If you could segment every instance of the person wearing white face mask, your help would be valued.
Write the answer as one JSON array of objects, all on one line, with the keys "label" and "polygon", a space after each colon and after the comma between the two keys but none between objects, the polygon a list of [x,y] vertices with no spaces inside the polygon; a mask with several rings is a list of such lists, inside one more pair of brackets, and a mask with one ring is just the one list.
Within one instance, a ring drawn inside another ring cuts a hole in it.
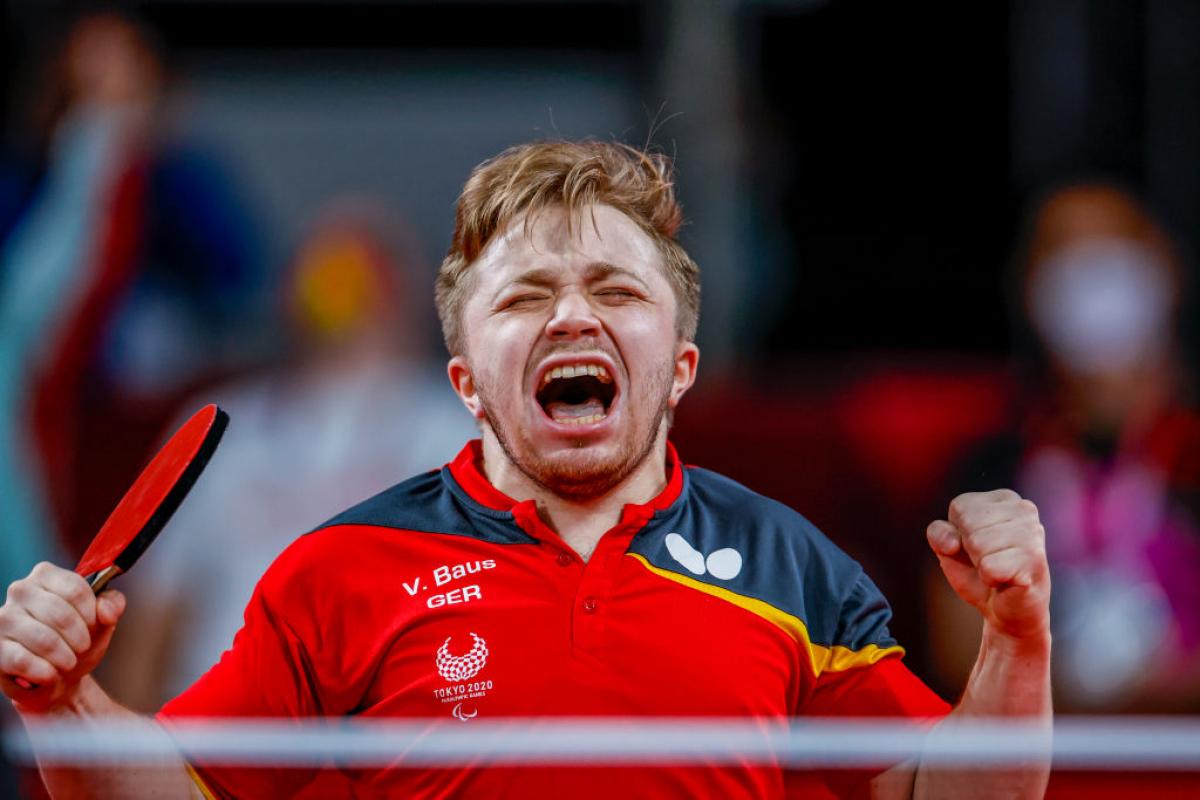
[{"label": "person wearing white face mask", "polygon": [[[1110,186],[1083,183],[1051,193],[1033,216],[1021,277],[1023,309],[1039,347],[1041,367],[1010,432],[982,446],[961,471],[955,487],[968,489],[973,481],[1007,481],[1042,507],[1055,593],[1052,609],[1055,644],[1056,707],[1063,710],[1148,711],[1200,709],[1200,530],[1200,457],[1200,420],[1190,407],[1177,332],[1184,276],[1166,234],[1130,196]],[[950,681],[974,646],[949,603],[935,592],[931,601],[934,661]]]},{"label": "person wearing white face mask", "polygon": [[1117,237],[1098,237],[1067,245],[1053,253],[1030,278],[1029,299],[1032,324],[1049,354],[1062,370],[1085,380],[1136,373],[1145,359],[1154,360],[1170,352],[1173,284],[1170,268],[1153,248],[1136,240]]}]

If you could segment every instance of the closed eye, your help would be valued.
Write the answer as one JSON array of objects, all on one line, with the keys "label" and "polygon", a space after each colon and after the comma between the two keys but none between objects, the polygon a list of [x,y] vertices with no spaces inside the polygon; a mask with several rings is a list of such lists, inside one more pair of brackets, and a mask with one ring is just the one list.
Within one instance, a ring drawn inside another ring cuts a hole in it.
[{"label": "closed eye", "polygon": [[641,294],[631,289],[619,287],[608,287],[594,292],[597,296],[619,300],[630,299],[641,299]]},{"label": "closed eye", "polygon": [[497,310],[502,311],[512,309],[518,309],[522,307],[528,306],[547,299],[547,295],[537,294],[523,294],[503,301],[498,305]]}]

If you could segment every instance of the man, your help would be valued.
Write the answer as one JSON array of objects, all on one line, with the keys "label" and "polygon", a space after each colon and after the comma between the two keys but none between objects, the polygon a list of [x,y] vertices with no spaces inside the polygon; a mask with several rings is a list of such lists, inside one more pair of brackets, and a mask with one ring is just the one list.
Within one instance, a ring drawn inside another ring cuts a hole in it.
[{"label": "man", "polygon": [[[197,684],[165,707],[159,719],[195,716],[413,716],[468,721],[478,716],[707,715],[782,719],[799,714],[943,715],[948,709],[900,663],[901,650],[887,633],[888,606],[861,569],[796,513],[705,470],[683,468],[666,438],[671,415],[697,374],[698,269],[674,239],[681,220],[665,159],[613,144],[553,142],[515,148],[476,169],[460,197],[454,241],[439,275],[437,295],[453,387],[483,432],[444,470],[412,478],[298,539],[263,576],[232,649]],[[1010,491],[960,496],[926,534],[953,588],[983,615],[983,646],[962,700],[940,726],[968,716],[1003,715],[1049,720],[1048,576],[1037,509]],[[24,715],[51,713],[83,719],[128,715],[90,678],[125,604],[115,591],[94,599],[74,574],[43,564],[12,587],[0,618],[0,671],[41,685],[28,693],[6,679],[3,687]],[[358,792],[403,796],[782,796],[786,787],[778,770],[751,767],[623,770],[483,770],[467,768],[430,771],[401,769],[347,772]],[[1045,787],[1046,768],[990,773],[938,773],[908,763],[869,778],[876,796],[1038,796]],[[303,771],[221,769],[181,763],[157,777],[182,797],[202,786],[214,796],[287,796],[312,776]],[[136,796],[142,775],[45,771],[55,794]],[[854,774],[830,780],[837,791],[853,791]]]}]

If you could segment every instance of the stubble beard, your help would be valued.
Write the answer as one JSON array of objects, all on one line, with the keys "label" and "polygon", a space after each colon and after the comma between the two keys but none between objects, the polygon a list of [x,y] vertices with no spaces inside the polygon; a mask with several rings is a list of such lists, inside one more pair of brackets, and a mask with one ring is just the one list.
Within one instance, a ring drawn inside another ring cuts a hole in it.
[{"label": "stubble beard", "polygon": [[[481,403],[486,420],[508,460],[533,482],[558,496],[577,501],[587,500],[603,495],[620,484],[642,465],[652,452],[659,432],[668,413],[673,364],[668,364],[663,374],[655,375],[642,406],[651,406],[650,423],[645,430],[638,430],[638,418],[645,418],[632,405],[624,410],[631,419],[630,428],[612,455],[574,453],[568,460],[546,457],[530,444],[520,447],[503,421],[491,411],[490,388],[483,382],[477,383]],[[576,446],[585,449],[586,441],[579,440]]]}]

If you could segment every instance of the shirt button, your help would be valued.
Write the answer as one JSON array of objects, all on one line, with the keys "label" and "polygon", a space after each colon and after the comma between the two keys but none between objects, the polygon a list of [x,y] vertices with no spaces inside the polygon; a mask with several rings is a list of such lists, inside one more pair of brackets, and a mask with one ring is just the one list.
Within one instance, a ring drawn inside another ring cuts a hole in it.
[{"label": "shirt button", "polygon": [[560,567],[568,567],[573,561],[572,557],[568,553],[560,551],[555,559]]},{"label": "shirt button", "polygon": [[583,600],[582,606],[584,613],[593,614],[597,611],[598,603],[594,597],[588,597]]}]

